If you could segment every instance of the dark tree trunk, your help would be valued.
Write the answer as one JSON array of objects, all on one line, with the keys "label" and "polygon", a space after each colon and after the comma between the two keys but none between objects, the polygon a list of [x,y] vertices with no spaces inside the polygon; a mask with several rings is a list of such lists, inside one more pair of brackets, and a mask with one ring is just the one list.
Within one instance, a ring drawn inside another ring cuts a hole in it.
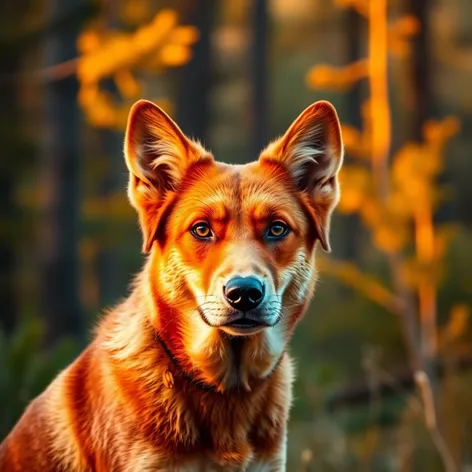
[{"label": "dark tree trunk", "polygon": [[[115,302],[123,291],[125,280],[119,255],[117,249],[113,244],[113,225],[105,221],[102,233],[102,242],[96,261],[96,267],[99,286],[99,301],[100,309],[108,307]],[[127,181],[122,148],[122,134],[114,130],[106,129],[97,129],[98,140],[98,156],[102,159],[106,160],[105,173],[101,179],[99,185],[98,194],[106,202],[108,197],[126,188]],[[112,0],[105,0],[103,13],[107,27],[118,30],[120,26],[117,16],[117,11]],[[112,79],[106,79],[103,84],[103,88],[113,95],[119,95]]]},{"label": "dark tree trunk", "polygon": [[[14,241],[18,215],[13,196],[16,175],[14,160],[16,156],[18,126],[17,91],[14,83],[1,85],[0,98],[1,105],[0,110],[0,118],[1,140],[4,156],[2,160],[0,171],[0,216],[1,220],[0,241],[0,306],[2,307],[0,317],[1,327],[8,335],[14,328],[16,323],[17,311],[15,296],[15,257],[16,249]],[[0,61],[3,69],[14,73],[17,69],[17,58],[12,50],[10,54],[0,46]]]},{"label": "dark tree trunk", "polygon": [[19,94],[17,76],[20,66],[18,46],[12,40],[12,35],[19,33],[11,28],[11,24],[19,26],[22,14],[22,9],[18,2],[2,1],[0,5],[0,73],[2,77],[0,81],[0,140],[2,148],[2,158],[0,162],[0,302],[1,311],[0,316],[0,329],[9,334],[15,327],[17,320],[17,307],[15,294],[16,244],[18,237],[18,216],[19,210],[15,204],[14,194],[23,145],[21,141],[20,131],[20,112],[18,102]]},{"label": "dark tree trunk", "polygon": [[[336,251],[344,260],[354,260],[358,255],[359,240],[363,229],[357,214],[343,215],[340,219],[341,232],[343,235],[342,243],[336,247]],[[346,63],[350,63],[358,61],[362,56],[361,46],[362,22],[365,21],[355,10],[350,8],[346,12],[344,21],[345,27],[345,35],[347,56]],[[362,129],[362,119],[361,115],[362,97],[362,85],[358,81],[347,94],[347,105],[346,122],[360,130]],[[351,158],[347,152],[346,159],[346,163],[355,162],[355,159]]]},{"label": "dark tree trunk", "polygon": [[[79,229],[79,176],[80,172],[77,95],[78,83],[74,76],[48,83],[45,88],[45,121],[43,159],[45,182],[47,197],[45,210],[42,246],[42,309],[47,322],[47,341],[52,342],[63,335],[71,335],[81,337],[83,331],[79,292],[79,270],[78,251]],[[45,49],[45,67],[51,66],[76,57],[76,41],[79,30],[79,21],[65,32],[51,34],[46,40]],[[78,7],[81,0],[73,0],[66,2],[59,0],[50,0],[49,5],[49,14],[53,22],[55,18],[65,16],[71,10]]]},{"label": "dark tree trunk", "polygon": [[[360,60],[363,56],[361,48],[362,22],[366,21],[353,9],[349,9],[346,11],[345,22],[345,35],[347,54],[347,62],[350,63]],[[362,86],[361,82],[356,82],[352,89],[347,93],[348,109],[347,117],[350,124],[360,129],[362,126],[361,107],[362,103]]]},{"label": "dark tree trunk", "polygon": [[268,4],[267,0],[258,0],[251,3],[253,7],[252,18],[252,32],[253,36],[252,55],[252,114],[253,124],[252,143],[251,150],[253,158],[257,158],[260,152],[268,142],[269,115],[268,102]]},{"label": "dark tree trunk", "polygon": [[[121,262],[116,248],[113,244],[113,236],[111,229],[110,222],[103,222],[106,226],[102,232],[103,242],[97,257],[96,266],[99,285],[99,299],[100,309],[107,307],[116,302],[124,287],[125,283]],[[111,195],[116,194],[117,191],[123,191],[126,185],[126,180],[122,178],[125,174],[124,162],[122,155],[122,136],[113,130],[100,129],[98,131],[99,153],[100,157],[107,160],[106,171],[106,175],[101,179],[99,191],[99,195],[106,200]],[[109,87],[110,92],[113,87]]]},{"label": "dark tree trunk", "polygon": [[200,140],[204,143],[207,139],[209,119],[209,94],[213,78],[212,73],[211,35],[216,4],[215,0],[197,0],[186,2],[181,17],[181,23],[196,26],[199,32],[199,38],[193,49],[192,59],[179,71],[179,81],[177,94],[176,119],[183,131],[190,136]]}]

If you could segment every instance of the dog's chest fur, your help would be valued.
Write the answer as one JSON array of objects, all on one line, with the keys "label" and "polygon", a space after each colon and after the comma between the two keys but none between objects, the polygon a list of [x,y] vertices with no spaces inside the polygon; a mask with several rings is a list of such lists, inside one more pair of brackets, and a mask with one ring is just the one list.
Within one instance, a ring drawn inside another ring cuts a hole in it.
[{"label": "dog's chest fur", "polygon": [[[56,412],[52,426],[57,455],[62,457],[62,465],[70,471],[109,470],[110,465],[117,472],[160,471],[190,472],[205,471],[255,471],[284,470],[280,466],[274,467],[285,442],[285,427],[291,400],[292,371],[290,358],[285,354],[273,375],[263,385],[251,392],[236,392],[233,396],[205,390],[190,385],[176,375],[170,383],[164,365],[154,359],[148,360],[160,374],[154,376],[142,370],[146,365],[145,359],[140,360],[140,369],[120,370],[120,365],[101,364],[107,371],[97,378],[88,378],[84,384],[83,373],[93,363],[97,368],[101,362],[96,352],[88,349],[57,381],[50,398],[68,402],[58,409],[55,401],[49,403]],[[90,390],[99,387],[95,395],[90,395]],[[74,451],[74,454],[64,456],[64,451]],[[68,414],[58,416],[61,411]],[[105,385],[102,379],[108,379]]]}]

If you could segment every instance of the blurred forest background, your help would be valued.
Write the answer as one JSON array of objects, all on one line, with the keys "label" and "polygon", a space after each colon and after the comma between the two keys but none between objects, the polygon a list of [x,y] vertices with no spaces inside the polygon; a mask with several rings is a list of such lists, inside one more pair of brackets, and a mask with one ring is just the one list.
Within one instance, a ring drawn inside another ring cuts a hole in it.
[{"label": "blurred forest background", "polygon": [[322,273],[315,299],[291,345],[299,364],[289,438],[289,471],[472,471],[472,333],[469,317],[472,298],[472,162],[472,2],[468,0],[114,0],[3,0],[0,4],[0,211],[0,439],[6,434],[26,406],[85,345],[101,310],[126,296],[128,283],[143,263],[136,216],[126,201],[126,172],[122,153],[123,131],[129,107],[137,98],[147,98],[163,106],[189,135],[200,138],[218,159],[237,163],[253,160],[266,143],[284,130],[305,107],[319,99],[331,100],[339,111],[346,148],[346,164],[341,175],[343,195],[332,229],[333,254],[318,256]]}]

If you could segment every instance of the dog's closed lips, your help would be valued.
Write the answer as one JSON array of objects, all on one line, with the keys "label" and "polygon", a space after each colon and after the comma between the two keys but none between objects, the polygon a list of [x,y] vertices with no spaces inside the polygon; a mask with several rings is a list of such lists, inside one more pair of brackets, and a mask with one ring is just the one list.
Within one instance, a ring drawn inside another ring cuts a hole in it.
[{"label": "dog's closed lips", "polygon": [[260,319],[252,319],[245,317],[239,317],[235,319],[230,321],[223,324],[223,326],[230,326],[244,328],[248,328],[260,326],[271,326],[273,325],[268,322]]},{"label": "dog's closed lips", "polygon": [[242,329],[247,328],[252,328],[260,326],[268,326],[267,324],[263,323],[260,321],[251,320],[247,318],[238,318],[236,319],[231,321],[224,324],[223,326],[226,326],[240,328]]}]

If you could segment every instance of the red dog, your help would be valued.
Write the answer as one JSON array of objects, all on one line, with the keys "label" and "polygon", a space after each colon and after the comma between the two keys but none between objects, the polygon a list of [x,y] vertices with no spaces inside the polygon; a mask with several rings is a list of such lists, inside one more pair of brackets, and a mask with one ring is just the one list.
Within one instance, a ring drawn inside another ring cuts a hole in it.
[{"label": "red dog", "polygon": [[131,110],[126,134],[125,153],[130,175],[129,198],[138,213],[143,235],[143,249],[150,254],[129,298],[104,317],[91,344],[78,359],[57,376],[48,389],[31,403],[18,423],[0,447],[0,468],[1,472],[96,471],[124,472],[139,471],[284,471],[286,460],[286,429],[290,405],[293,370],[287,347],[295,326],[308,306],[316,282],[315,249],[317,239],[325,250],[329,250],[328,233],[331,213],[339,198],[337,174],[342,164],[342,145],[336,110],[327,102],[317,102],[304,111],[281,138],[270,144],[257,161],[243,166],[219,163],[200,145],[188,139],[164,112],[148,101],[139,101]]}]

